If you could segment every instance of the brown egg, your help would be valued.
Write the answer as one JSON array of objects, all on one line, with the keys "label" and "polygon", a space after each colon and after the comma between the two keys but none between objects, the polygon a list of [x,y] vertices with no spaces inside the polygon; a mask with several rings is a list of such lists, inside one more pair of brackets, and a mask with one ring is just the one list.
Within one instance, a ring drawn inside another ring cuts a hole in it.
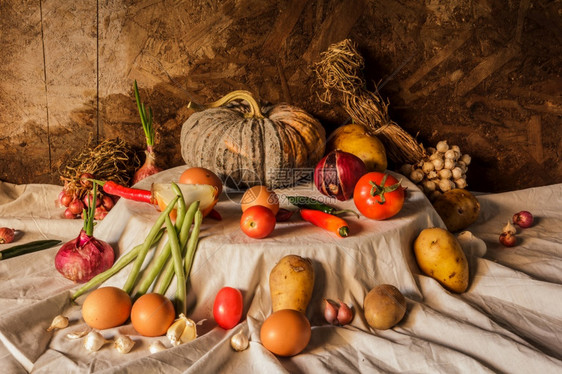
[{"label": "brown egg", "polygon": [[246,191],[242,197],[241,202],[241,207],[243,212],[248,208],[255,205],[259,205],[264,206],[268,208],[276,215],[279,210],[279,200],[277,194],[273,191],[262,185],[258,185],[250,188]]},{"label": "brown egg", "polygon": [[101,287],[91,292],[86,298],[82,306],[82,316],[87,325],[96,329],[105,329],[115,327],[124,323],[129,317],[131,310],[131,300],[128,294],[124,291],[116,287]]},{"label": "brown egg", "polygon": [[298,311],[290,309],[284,309],[273,313],[266,319],[262,325],[260,332],[260,340],[264,347],[274,354],[281,356],[293,356],[301,352],[305,349],[311,337],[311,327],[309,322],[305,315]]},{"label": "brown egg", "polygon": [[208,169],[199,167],[192,167],[185,170],[181,175],[179,179],[179,183],[184,184],[206,184],[214,186],[217,190],[217,196],[221,194],[223,186],[222,182],[218,176],[215,173]]},{"label": "brown egg", "polygon": [[166,297],[156,293],[150,293],[144,295],[137,299],[133,305],[131,312],[131,322],[136,331],[142,335],[151,337],[164,335],[175,319],[175,311],[172,302]]}]

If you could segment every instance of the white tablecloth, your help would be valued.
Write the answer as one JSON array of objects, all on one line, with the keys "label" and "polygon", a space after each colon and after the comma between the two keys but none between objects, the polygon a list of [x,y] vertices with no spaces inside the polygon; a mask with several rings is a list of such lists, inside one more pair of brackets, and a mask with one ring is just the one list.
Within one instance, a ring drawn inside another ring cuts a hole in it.
[{"label": "white tablecloth", "polygon": [[[352,236],[342,239],[300,220],[297,213],[287,222],[279,223],[271,237],[260,240],[248,238],[239,229],[239,194],[223,193],[217,207],[224,220],[205,219],[188,289],[188,315],[195,321],[205,320],[198,328],[199,337],[195,341],[154,354],[147,351],[151,341],[160,340],[170,347],[166,337],[146,338],[139,336],[129,324],[101,332],[109,339],[119,334],[130,335],[137,343],[129,354],[121,355],[108,344],[95,353],[88,353],[78,341],[68,340],[66,333],[86,328],[79,310],[85,296],[72,303],[68,299],[78,286],[62,277],[53,266],[58,247],[0,262],[0,373],[101,372],[160,372],[319,373],[383,372],[442,373],[464,372],[555,373],[562,369],[562,184],[498,194],[477,194],[482,209],[479,219],[460,238],[469,259],[471,275],[469,289],[463,294],[451,294],[432,279],[421,274],[413,257],[412,242],[423,228],[444,225],[423,194],[412,183],[404,182],[409,187],[403,210],[394,218],[384,221],[348,217]],[[307,313],[313,327],[311,341],[302,353],[290,358],[280,358],[270,353],[260,344],[259,333],[261,324],[271,311],[268,283],[269,271],[286,254],[296,254],[312,259],[316,276],[314,292]],[[21,230],[14,245],[40,239],[53,238],[67,241],[76,237],[82,225],[81,220],[65,220],[55,201],[62,187],[51,185],[14,185],[0,182],[0,225]],[[121,254],[143,241],[158,214],[153,207],[121,199],[107,217],[95,227],[95,236],[107,241]],[[365,295],[374,286],[382,283],[394,284],[407,297],[408,305],[404,319],[393,329],[383,331],[370,329],[363,317],[362,303]],[[212,305],[217,291],[224,286],[239,288],[244,294],[244,320],[232,330],[225,331],[212,320]],[[498,242],[498,235],[509,218],[518,210],[529,210],[536,216],[536,224],[518,234],[522,241],[515,248],[504,248]],[[352,323],[344,327],[329,326],[322,319],[322,302],[324,298],[341,299],[354,306],[356,315]],[[249,350],[238,353],[230,349],[229,338],[242,328],[251,340]],[[138,186],[148,188],[151,182],[176,180],[185,167],[178,167],[153,176]],[[52,332],[45,332],[53,317],[61,313],[72,319],[68,328]],[[290,191],[278,190],[279,195],[292,194],[320,196],[307,184]],[[128,273],[128,267],[105,284],[122,287]],[[334,203],[343,208],[354,208],[353,202]]]}]

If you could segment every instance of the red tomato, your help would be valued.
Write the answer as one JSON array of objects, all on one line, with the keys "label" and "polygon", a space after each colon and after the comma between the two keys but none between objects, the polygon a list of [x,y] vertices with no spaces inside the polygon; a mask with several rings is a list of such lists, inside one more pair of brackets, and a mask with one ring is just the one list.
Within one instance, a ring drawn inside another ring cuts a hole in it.
[{"label": "red tomato", "polygon": [[275,228],[276,218],[273,212],[268,208],[259,205],[255,205],[248,208],[243,212],[240,223],[241,228],[244,233],[250,237],[259,239],[267,237]]},{"label": "red tomato", "polygon": [[355,187],[353,196],[354,202],[358,210],[366,217],[377,220],[383,220],[391,217],[397,214],[401,209],[403,205],[405,196],[404,189],[398,180],[392,176],[381,172],[370,172],[360,178]]},{"label": "red tomato", "polygon": [[243,298],[240,290],[230,287],[223,287],[217,294],[214,302],[213,313],[214,318],[218,325],[225,329],[230,329],[238,324],[243,314]]}]

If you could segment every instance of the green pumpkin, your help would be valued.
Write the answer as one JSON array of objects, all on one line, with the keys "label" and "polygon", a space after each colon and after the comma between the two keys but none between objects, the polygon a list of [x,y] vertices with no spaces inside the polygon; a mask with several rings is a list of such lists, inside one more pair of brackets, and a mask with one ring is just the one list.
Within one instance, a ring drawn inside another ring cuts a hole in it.
[{"label": "green pumpkin", "polygon": [[[265,185],[271,188],[290,187],[306,176],[311,177],[314,167],[324,154],[326,141],[325,130],[319,121],[303,110],[287,104],[280,104],[260,108],[256,101],[248,91],[234,91],[201,111],[192,114],[183,124],[180,138],[182,157],[188,167],[198,166],[209,169],[216,173],[227,186],[238,188],[244,188],[256,185]],[[233,100],[244,100],[237,105],[233,105]]]}]

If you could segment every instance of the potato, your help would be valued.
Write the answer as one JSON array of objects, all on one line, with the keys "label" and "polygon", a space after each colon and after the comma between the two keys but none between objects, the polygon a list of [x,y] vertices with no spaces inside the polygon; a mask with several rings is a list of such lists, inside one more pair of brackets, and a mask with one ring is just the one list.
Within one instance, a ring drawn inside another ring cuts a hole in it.
[{"label": "potato", "polygon": [[458,240],[453,234],[446,230],[441,228],[429,228],[423,230],[418,236],[414,243],[414,249],[416,260],[422,272],[436,280],[449,290],[454,292],[461,293],[467,289],[469,277],[469,269],[467,259]]},{"label": "potato", "polygon": [[293,309],[305,313],[311,298],[314,285],[314,272],[311,260],[295,255],[287,255],[280,260],[272,270],[270,274],[269,281],[273,312],[284,309]]},{"label": "potato", "polygon": [[364,306],[363,306],[365,318],[368,324],[375,329],[388,329],[394,326],[401,321],[405,314],[406,310],[406,301],[403,295],[395,286],[387,284],[383,284],[375,287],[369,291],[364,300]]},{"label": "potato", "polygon": [[434,201],[433,205],[439,215],[443,220],[448,230],[452,232],[456,232],[465,229],[477,220],[480,210],[480,205],[477,199],[468,191],[464,189],[453,189],[442,194]]}]

